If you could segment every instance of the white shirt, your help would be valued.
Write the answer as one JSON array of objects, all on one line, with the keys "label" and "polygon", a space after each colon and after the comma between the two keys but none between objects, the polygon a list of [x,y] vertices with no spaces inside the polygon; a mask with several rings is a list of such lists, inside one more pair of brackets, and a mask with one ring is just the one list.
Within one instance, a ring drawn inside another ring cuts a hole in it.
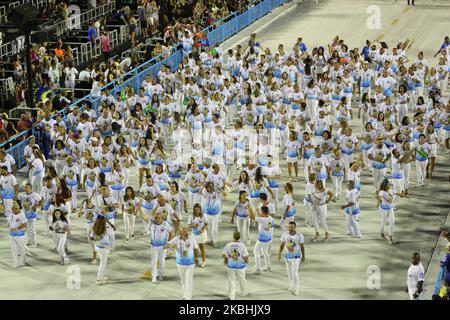
[{"label": "white shirt", "polygon": [[157,224],[153,222],[152,223],[150,229],[150,236],[151,242],[150,242],[153,247],[159,247],[163,246],[168,242],[169,234],[172,230],[172,228],[166,221],[162,221],[162,223],[161,224]]},{"label": "white shirt", "polygon": [[178,235],[168,243],[175,245],[176,249],[176,264],[186,266],[194,265],[195,261],[194,250],[198,249],[198,245],[196,241],[192,236],[187,239],[183,241]]},{"label": "white shirt", "polygon": [[419,281],[424,281],[424,277],[425,273],[423,265],[420,262],[416,265],[411,264],[408,270],[407,275],[407,283],[408,289],[412,290],[416,290]]},{"label": "white shirt", "polygon": [[230,242],[225,246],[223,250],[223,254],[227,256],[228,260],[227,267],[233,269],[242,269],[246,267],[246,262],[244,258],[249,256],[248,251],[244,243],[238,242]]},{"label": "white shirt", "polygon": [[2,189],[1,194],[2,192],[2,198],[5,199],[11,199],[14,197],[15,191],[15,186],[18,185],[16,179],[12,174],[5,175],[7,176],[2,175],[0,178],[0,185]]},{"label": "white shirt", "polygon": [[287,232],[283,233],[281,237],[280,241],[285,243],[285,258],[286,260],[293,259],[301,259],[302,257],[301,247],[300,245],[304,243],[304,237],[301,233],[297,231],[292,235],[291,235],[288,230]]},{"label": "white shirt", "polygon": [[[23,211],[22,211],[16,215],[12,213],[8,215],[7,220],[8,218],[8,224],[10,229],[16,229],[22,225],[23,224],[27,223],[27,219]],[[10,232],[11,237],[12,236],[24,236],[25,234],[26,229]]]}]

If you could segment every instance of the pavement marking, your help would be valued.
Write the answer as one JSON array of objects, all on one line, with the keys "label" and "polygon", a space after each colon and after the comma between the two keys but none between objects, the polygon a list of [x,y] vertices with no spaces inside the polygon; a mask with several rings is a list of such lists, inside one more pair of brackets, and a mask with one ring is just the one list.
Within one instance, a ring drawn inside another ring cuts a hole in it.
[{"label": "pavement marking", "polygon": [[398,18],[394,19],[390,22],[391,27],[392,26],[393,26],[397,24],[399,20]]},{"label": "pavement marking", "polygon": [[378,41],[382,39],[385,35],[386,34],[381,34],[377,36],[376,40]]},{"label": "pavement marking", "polygon": [[414,43],[416,41],[413,39],[408,46],[407,49],[410,49]]},{"label": "pavement marking", "polygon": [[[270,20],[264,24],[253,31],[252,33],[256,33],[256,34],[261,30],[265,28],[276,20],[285,15],[289,12],[296,8],[298,6],[295,4],[294,3],[291,7],[279,14],[276,14],[275,17]],[[226,40],[226,42],[230,41],[230,42],[234,43],[234,47],[240,44],[245,41],[248,41],[248,36],[236,42],[233,42],[233,38],[239,34],[239,33],[234,36]],[[269,14],[273,14],[273,11],[269,13]],[[242,30],[241,31],[241,32],[245,30],[246,29]],[[261,19],[264,18],[263,16]],[[283,7],[278,7],[281,8]]]},{"label": "pavement marking", "polygon": [[403,13],[405,13],[409,11],[410,9],[411,8],[407,7],[403,10]]}]

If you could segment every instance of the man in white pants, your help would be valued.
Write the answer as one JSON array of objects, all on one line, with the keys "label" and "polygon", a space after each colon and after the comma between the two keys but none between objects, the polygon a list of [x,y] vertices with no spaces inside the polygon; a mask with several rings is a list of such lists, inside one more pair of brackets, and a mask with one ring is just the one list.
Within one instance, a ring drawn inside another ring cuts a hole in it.
[{"label": "man in white pants", "polygon": [[22,266],[25,266],[25,258],[26,254],[25,243],[25,232],[27,228],[28,222],[24,212],[21,209],[19,203],[15,201],[12,205],[12,212],[7,214],[8,223],[9,227],[9,232],[11,248],[13,262],[12,267],[15,268]]},{"label": "man in white pants", "polygon": [[341,206],[341,209],[345,211],[346,217],[346,222],[347,230],[345,235],[352,235],[357,238],[361,238],[361,234],[357,217],[358,217],[360,213],[359,202],[360,196],[360,192],[357,188],[356,190],[354,181],[347,181],[347,193],[346,198],[347,204]]},{"label": "man in white pants", "polygon": [[279,252],[278,259],[281,263],[281,256],[284,249],[286,246],[285,260],[290,286],[288,290],[294,294],[298,296],[300,286],[299,279],[298,270],[300,262],[304,263],[305,259],[304,237],[301,233],[296,231],[296,223],[293,221],[291,221],[288,226],[288,231],[282,234],[281,238],[281,242]]},{"label": "man in white pants", "polygon": [[368,154],[368,159],[372,161],[373,174],[374,186],[378,193],[380,189],[380,185],[386,175],[387,163],[391,156],[391,154],[387,148],[384,144],[383,138],[380,137],[376,139],[376,146],[371,148]]},{"label": "man in white pants", "polygon": [[269,214],[269,208],[266,206],[262,206],[260,210],[259,216],[255,218],[255,216],[250,212],[250,219],[254,220],[258,222],[258,238],[255,245],[254,249],[255,263],[255,270],[253,274],[257,275],[261,274],[260,267],[260,263],[261,261],[260,256],[262,252],[265,262],[265,267],[264,271],[271,272],[270,261],[270,256],[269,249],[272,239],[272,230],[274,226],[274,222],[273,218]]},{"label": "man in white pants", "polygon": [[[163,220],[160,214],[156,214],[153,219],[151,223],[150,232],[150,240],[152,255],[152,283],[156,283],[157,277],[162,282],[163,278],[165,268],[166,250],[164,247],[171,238],[173,229],[168,222],[164,221]],[[158,260],[159,262],[159,271],[157,270]]]},{"label": "man in white pants", "polygon": [[182,297],[183,300],[191,300],[192,296],[193,286],[193,273],[195,264],[198,264],[198,245],[194,238],[189,236],[186,228],[181,228],[178,236],[174,238],[168,243],[163,248],[176,248],[176,258],[177,268],[180,276],[182,287],[183,294]]},{"label": "man in white pants", "polygon": [[414,252],[411,258],[411,264],[408,270],[407,275],[407,286],[405,292],[409,294],[410,300],[421,300],[423,293],[424,274],[425,274],[424,268],[420,261],[420,255],[418,252]]},{"label": "man in white pants", "polygon": [[40,205],[41,199],[40,195],[32,191],[32,185],[29,183],[27,183],[24,188],[25,192],[20,193],[18,196],[19,201],[20,201],[25,215],[28,221],[27,232],[27,240],[33,248],[37,248],[37,236],[36,227],[37,209]]},{"label": "man in white pants", "polygon": [[228,297],[231,301],[235,299],[236,288],[235,283],[237,278],[239,282],[242,296],[248,296],[247,285],[245,277],[246,266],[249,260],[249,256],[248,251],[244,243],[240,243],[240,232],[236,230],[233,234],[234,241],[230,242],[224,247],[223,254],[224,262],[228,268],[228,274],[229,286]]}]

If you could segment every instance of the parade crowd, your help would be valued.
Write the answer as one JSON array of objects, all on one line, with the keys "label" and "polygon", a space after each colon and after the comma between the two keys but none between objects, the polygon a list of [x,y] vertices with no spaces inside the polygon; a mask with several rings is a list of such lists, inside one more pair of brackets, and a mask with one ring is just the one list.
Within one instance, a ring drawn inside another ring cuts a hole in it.
[{"label": "parade crowd", "polygon": [[[76,108],[64,119],[51,117],[51,105],[43,114],[41,123],[44,133],[38,142],[33,136],[24,151],[26,162],[26,184],[20,188],[14,158],[0,150],[1,186],[4,211],[8,220],[13,268],[24,266],[28,251],[38,246],[38,226],[52,238],[62,265],[69,263],[68,246],[73,220],[84,219],[86,227],[86,250],[92,250],[92,265],[100,261],[96,282],[99,286],[107,283],[107,260],[116,248],[116,235],[120,234],[127,242],[142,234],[149,239],[151,254],[150,268],[146,274],[154,282],[164,282],[165,260],[174,248],[184,299],[192,299],[194,268],[207,268],[207,259],[221,258],[207,255],[207,246],[219,247],[220,224],[229,219],[236,227],[232,241],[224,246],[223,255],[230,283],[228,297],[234,300],[236,278],[244,297],[247,293],[245,274],[250,263],[254,265],[253,275],[271,271],[271,252],[275,250],[279,259],[285,260],[290,292],[297,295],[300,291],[299,264],[306,261],[305,238],[298,228],[314,228],[313,241],[334,241],[327,224],[327,209],[330,201],[337,202],[344,213],[343,232],[356,240],[364,236],[360,228],[360,197],[369,183],[377,190],[373,195],[380,213],[379,237],[395,245],[395,214],[398,197],[408,197],[412,187],[423,188],[433,179],[437,155],[442,154],[448,162],[450,130],[450,102],[446,94],[450,68],[450,40],[446,38],[438,53],[437,64],[431,65],[420,51],[416,57],[407,56],[409,40],[395,44],[366,41],[362,48],[350,49],[344,40],[336,37],[327,45],[309,48],[301,37],[291,49],[280,44],[275,51],[265,48],[256,34],[252,34],[246,45],[227,50],[220,47],[195,47],[192,32],[181,38],[184,56],[175,73],[163,66],[156,78],[146,77],[137,92],[131,86],[115,94],[99,85],[92,91],[102,99],[97,111],[88,104]],[[420,271],[416,278],[407,283],[411,299],[421,296]],[[225,212],[221,209],[226,198],[235,202],[231,212]],[[280,248],[272,248],[271,243],[276,236],[281,240]],[[361,179],[364,170],[372,174],[366,182]],[[142,220],[142,231],[134,227],[137,220]],[[46,224],[36,224],[39,215]],[[290,182],[281,184],[282,176]]]}]

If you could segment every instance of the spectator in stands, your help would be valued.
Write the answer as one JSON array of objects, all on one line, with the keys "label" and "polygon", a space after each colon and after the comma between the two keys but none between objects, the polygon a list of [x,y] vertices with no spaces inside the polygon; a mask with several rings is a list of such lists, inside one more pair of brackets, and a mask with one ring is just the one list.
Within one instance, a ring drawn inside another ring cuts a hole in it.
[{"label": "spectator in stands", "polygon": [[49,73],[50,83],[52,87],[59,87],[60,77],[59,64],[56,59],[53,59],[50,66]]},{"label": "spectator in stands", "polygon": [[[30,120],[31,120],[31,114],[27,112],[28,113],[22,113],[20,119],[17,123],[17,129],[18,133],[29,130],[30,129],[32,124]],[[24,135],[24,139],[27,136],[29,135]]]},{"label": "spectator in stands", "polygon": [[131,62],[133,67],[138,65],[140,62],[140,49],[141,45],[139,41],[135,41],[134,45],[131,50]]},{"label": "spectator in stands", "polygon": [[25,98],[25,84],[23,80],[21,80],[17,82],[15,88],[15,95],[16,105],[18,106],[22,104],[24,102]]},{"label": "spectator in stands", "polygon": [[81,81],[89,82],[92,78],[91,73],[91,71],[88,65],[79,73],[78,79]]},{"label": "spectator in stands", "polygon": [[79,73],[77,69],[73,66],[73,62],[70,62],[66,68],[64,69],[65,79],[65,88],[73,90],[75,87],[75,80],[77,77]]},{"label": "spectator in stands", "polygon": [[14,80],[17,81],[22,80],[24,76],[24,72],[20,60],[19,60],[15,62],[14,67]]},{"label": "spectator in stands", "polygon": [[64,49],[63,51],[62,41],[61,43],[57,43],[55,49],[54,48],[55,55],[58,59],[59,61],[63,61],[64,59]]},{"label": "spectator in stands", "polygon": [[138,22],[133,15],[130,19],[129,24],[131,40],[131,43],[134,43],[137,31],[138,26]]},{"label": "spectator in stands", "polygon": [[49,70],[51,66],[49,61],[48,56],[44,56],[40,65],[41,66],[40,70],[42,83],[44,86],[48,86],[50,85]]},{"label": "spectator in stands", "polygon": [[90,43],[94,46],[96,42],[97,36],[97,30],[95,26],[95,21],[92,21],[88,29],[88,39]]},{"label": "spectator in stands", "polygon": [[110,53],[112,49],[110,43],[109,37],[107,32],[104,32],[101,37],[100,40],[101,47],[101,51],[103,55],[105,63],[108,60]]},{"label": "spectator in stands", "polygon": [[95,9],[97,5],[97,1],[95,0],[89,0],[88,3],[89,9]]},{"label": "spectator in stands", "polygon": [[3,128],[0,128],[0,143],[6,142],[9,138],[7,131]]},{"label": "spectator in stands", "polygon": [[137,14],[140,27],[140,30],[143,37],[146,38],[147,36],[147,28],[148,28],[147,24],[146,13],[145,9],[146,1],[144,0],[140,0],[138,4],[137,10],[136,12]]},{"label": "spectator in stands", "polygon": [[0,128],[1,128],[5,129],[8,136],[9,137],[10,137],[18,133],[18,132],[11,121],[8,120],[8,115],[5,113],[4,113],[0,115]]},{"label": "spectator in stands", "polygon": [[148,27],[150,28],[150,34],[153,34],[157,30],[159,23],[159,11],[160,9],[157,4],[155,0],[150,0],[152,1],[148,1],[146,8],[147,18]]}]

